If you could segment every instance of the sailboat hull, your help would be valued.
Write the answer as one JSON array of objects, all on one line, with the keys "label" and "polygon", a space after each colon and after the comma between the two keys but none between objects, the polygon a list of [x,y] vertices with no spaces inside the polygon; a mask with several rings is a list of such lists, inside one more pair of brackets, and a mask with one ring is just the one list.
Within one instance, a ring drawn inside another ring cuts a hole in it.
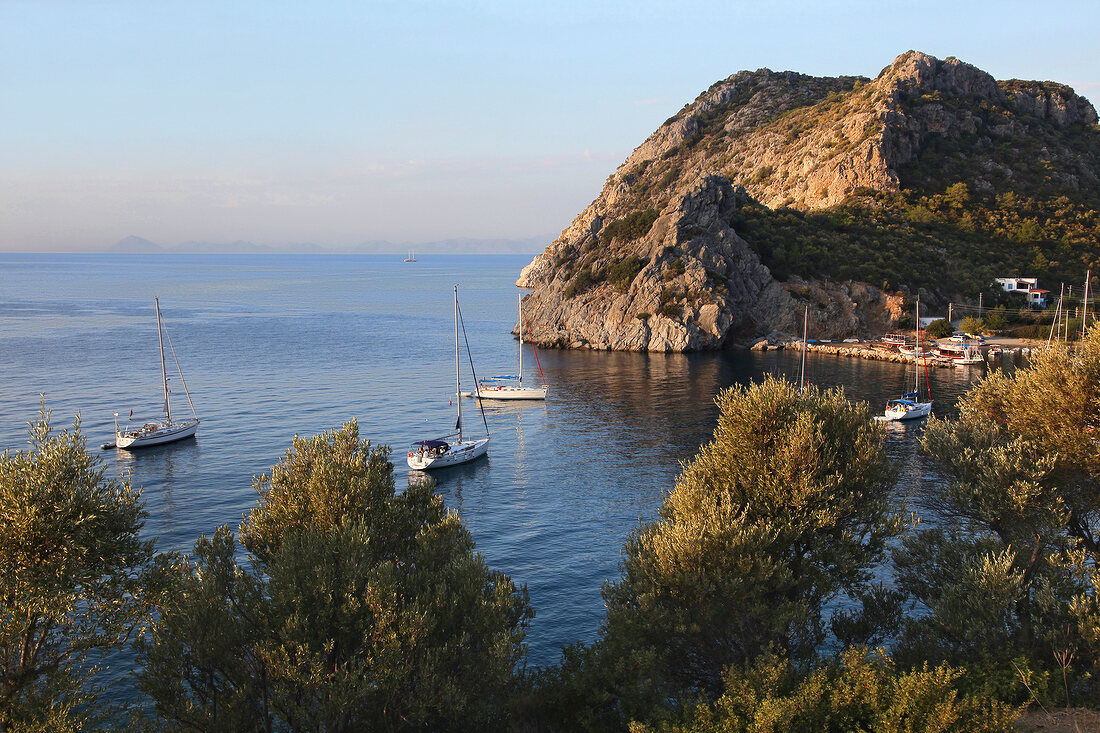
[{"label": "sailboat hull", "polygon": [[916,403],[909,405],[892,405],[886,409],[881,419],[884,421],[890,422],[919,419],[927,416],[931,413],[932,405],[931,401],[926,403]]},{"label": "sailboat hull", "polygon": [[521,387],[505,385],[479,384],[475,395],[481,399],[506,400],[545,400],[548,392],[548,386],[544,385],[539,387]]},{"label": "sailboat hull", "polygon": [[489,438],[470,441],[461,441],[449,444],[446,451],[438,455],[424,450],[409,451],[407,455],[407,465],[414,470],[432,470],[467,463],[483,456],[487,453]]},{"label": "sailboat hull", "polygon": [[153,446],[178,441],[195,435],[200,421],[196,419],[180,422],[174,422],[170,425],[160,422],[147,423],[140,428],[133,430],[120,430],[116,432],[116,447],[124,449],[130,449]]}]

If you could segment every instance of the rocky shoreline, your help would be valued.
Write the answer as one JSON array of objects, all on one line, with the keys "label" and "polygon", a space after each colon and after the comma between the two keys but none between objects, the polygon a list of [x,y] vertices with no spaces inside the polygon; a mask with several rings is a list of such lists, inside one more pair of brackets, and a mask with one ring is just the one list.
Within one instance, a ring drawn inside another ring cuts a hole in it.
[{"label": "rocky shoreline", "polygon": [[[808,343],[807,352],[847,358],[855,358],[904,364],[911,363],[914,358],[889,349],[879,342],[868,341],[844,342]],[[987,342],[982,354],[988,359],[988,349],[999,348],[1004,353],[1021,353],[1026,355],[1038,347],[1038,343],[1022,340],[1003,339],[992,337]],[[775,340],[761,339],[749,348],[755,351],[780,350],[802,350],[802,340]],[[952,368],[970,366],[965,364],[959,364],[950,359],[935,357],[927,358],[928,366],[936,368]]]}]

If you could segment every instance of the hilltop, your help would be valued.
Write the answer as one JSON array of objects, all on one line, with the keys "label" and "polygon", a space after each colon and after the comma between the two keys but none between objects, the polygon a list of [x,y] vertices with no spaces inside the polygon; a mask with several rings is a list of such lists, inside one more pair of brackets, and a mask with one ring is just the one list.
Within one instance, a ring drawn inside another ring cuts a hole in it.
[{"label": "hilltop", "polygon": [[531,289],[524,310],[540,345],[623,350],[682,351],[725,348],[776,331],[800,331],[802,304],[811,305],[812,336],[827,337],[867,335],[905,322],[909,298],[918,294],[933,306],[973,299],[999,274],[1023,272],[1051,281],[1061,277],[1079,281],[1087,266],[1100,267],[1100,131],[1094,106],[1065,85],[1046,81],[998,80],[970,64],[909,51],[872,79],[855,76],[820,78],[792,72],[742,71],[716,83],[657,129],[611,175],[597,198],[523,271],[517,284]]}]

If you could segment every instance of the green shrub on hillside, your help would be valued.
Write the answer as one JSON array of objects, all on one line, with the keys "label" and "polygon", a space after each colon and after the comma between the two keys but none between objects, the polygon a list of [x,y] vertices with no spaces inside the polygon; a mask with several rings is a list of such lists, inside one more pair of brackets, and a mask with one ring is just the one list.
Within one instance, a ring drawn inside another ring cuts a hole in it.
[{"label": "green shrub on hillside", "polygon": [[360,439],[356,423],[309,439],[296,437],[281,462],[253,482],[260,498],[235,533],[226,525],[197,540],[194,553],[175,569],[152,631],[139,645],[140,685],[156,704],[152,730],[230,731],[507,730],[505,700],[515,688],[515,671],[525,657],[524,635],[533,615],[525,589],[488,567],[462,522],[434,491],[435,482],[415,483],[396,491],[389,449]]},{"label": "green shrub on hillside", "polygon": [[983,320],[973,316],[969,316],[960,320],[959,325],[959,330],[967,334],[975,335],[982,332],[984,325]]},{"label": "green shrub on hillside", "polygon": [[621,291],[626,291],[646,263],[644,258],[633,256],[627,256],[610,266],[606,273],[606,280]]},{"label": "green shrub on hillside", "polygon": [[683,311],[683,307],[680,303],[671,302],[669,303],[665,303],[659,306],[656,312],[657,315],[669,318],[679,318]]},{"label": "green shrub on hillside", "polygon": [[589,269],[580,269],[575,274],[566,287],[563,294],[565,299],[571,299],[577,294],[582,292],[592,285],[594,280]]},{"label": "green shrub on hillside", "polygon": [[[1100,457],[1095,436],[1100,395],[1100,330],[1097,326],[1071,351],[1062,345],[1032,353],[1029,367],[1010,372],[992,371],[959,401],[957,419],[929,419],[920,444],[939,464],[945,480],[935,483],[926,501],[940,511],[936,525],[910,534],[894,554],[896,585],[922,613],[907,619],[896,652],[899,659],[966,664],[1002,693],[1062,702],[1071,695],[1076,704],[1100,698],[1093,678],[1100,660],[1100,576],[1095,549],[1100,548],[1100,531],[1093,519],[1100,515]],[[1019,677],[1029,675],[1031,690],[1020,689]]]},{"label": "green shrub on hillside", "polygon": [[659,215],[659,211],[654,208],[634,211],[605,225],[600,234],[600,241],[609,242],[616,238],[628,241],[634,240],[646,235]]},{"label": "green shrub on hillside", "polygon": [[678,257],[670,263],[663,273],[662,278],[666,283],[682,275],[685,271],[685,266],[682,258]]},{"label": "green shrub on hillside", "polygon": [[984,332],[996,333],[1004,329],[1007,324],[1004,307],[1002,306],[997,309],[987,312],[983,318]]}]

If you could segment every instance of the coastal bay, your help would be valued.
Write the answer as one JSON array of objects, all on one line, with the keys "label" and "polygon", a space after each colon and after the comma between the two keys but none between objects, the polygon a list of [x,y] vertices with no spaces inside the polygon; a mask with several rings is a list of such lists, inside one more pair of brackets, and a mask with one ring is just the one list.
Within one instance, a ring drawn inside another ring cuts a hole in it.
[{"label": "coastal bay", "polygon": [[[6,294],[0,326],[0,450],[26,447],[26,422],[34,418],[43,393],[56,427],[67,425],[78,412],[92,449],[113,434],[113,413],[155,414],[160,389],[155,327],[150,325],[153,295],[158,295],[203,426],[197,439],[138,452],[104,451],[109,476],[129,475],[142,488],[150,516],[145,529],[162,550],[189,550],[198,536],[225,524],[235,528],[257,499],[251,481],[279,460],[295,434],[311,436],[355,418],[364,437],[391,446],[399,484],[407,480],[404,447],[426,435],[444,435],[453,425],[453,339],[450,307],[451,287],[458,283],[475,366],[480,377],[514,370],[515,278],[524,256],[426,256],[406,265],[400,257],[27,255],[0,255]],[[538,353],[552,390],[545,405],[485,404],[492,441],[487,459],[433,475],[447,504],[458,511],[490,565],[527,584],[537,615],[528,634],[532,664],[557,662],[559,645],[593,639],[603,614],[600,585],[617,574],[621,544],[640,518],[651,519],[686,461],[711,437],[717,412],[712,399],[721,389],[772,374],[798,379],[798,350],[655,354],[550,349]],[[843,384],[850,398],[880,405],[907,384],[905,365],[811,354],[807,378],[823,387]],[[932,470],[915,446],[920,426],[893,428],[887,443],[903,477],[898,491],[917,498]],[[932,370],[937,414],[950,414],[954,400],[985,372],[983,368]]]}]

